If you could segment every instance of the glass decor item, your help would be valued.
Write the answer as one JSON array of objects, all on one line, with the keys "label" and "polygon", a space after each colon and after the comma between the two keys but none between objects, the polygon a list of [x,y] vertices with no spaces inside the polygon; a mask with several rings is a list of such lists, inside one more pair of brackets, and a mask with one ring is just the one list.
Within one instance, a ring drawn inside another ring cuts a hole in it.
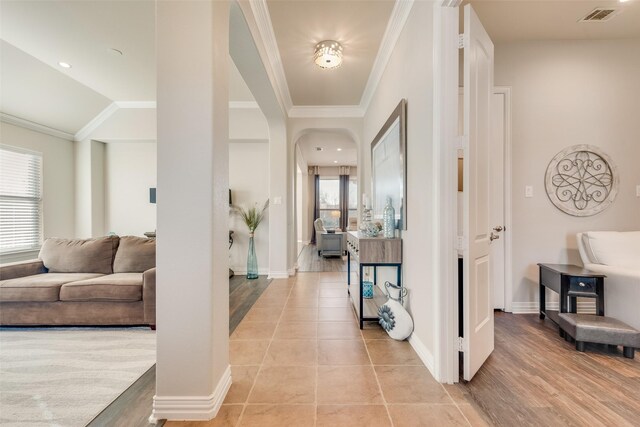
[{"label": "glass decor item", "polygon": [[362,287],[363,286],[362,290],[363,294],[363,298],[370,299],[374,298],[373,297],[373,282],[369,281],[363,281]]},{"label": "glass decor item", "polygon": [[255,249],[254,238],[254,233],[249,233],[249,243],[247,261],[247,279],[258,279],[258,266],[256,253]]},{"label": "glass decor item", "polygon": [[386,238],[391,238],[395,237],[395,224],[394,226],[395,218],[395,210],[393,206],[391,197],[387,197],[386,201],[386,205],[383,212],[383,236]]}]

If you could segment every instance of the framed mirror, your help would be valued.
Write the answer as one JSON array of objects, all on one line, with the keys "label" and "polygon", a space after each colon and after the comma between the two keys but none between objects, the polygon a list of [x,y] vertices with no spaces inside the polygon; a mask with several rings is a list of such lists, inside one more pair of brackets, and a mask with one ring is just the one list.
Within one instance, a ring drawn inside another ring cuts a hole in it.
[{"label": "framed mirror", "polygon": [[395,210],[397,229],[407,230],[406,210],[407,196],[406,176],[407,178],[406,161],[406,100],[402,99],[374,139],[371,144],[372,174],[372,200],[373,220],[382,219],[387,197],[391,197],[392,203]]}]

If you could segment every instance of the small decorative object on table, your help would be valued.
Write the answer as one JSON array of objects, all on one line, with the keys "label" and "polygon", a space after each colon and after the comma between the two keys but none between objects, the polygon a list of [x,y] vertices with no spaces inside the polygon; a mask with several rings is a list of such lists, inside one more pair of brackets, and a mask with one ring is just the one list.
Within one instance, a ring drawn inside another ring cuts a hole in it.
[{"label": "small decorative object on table", "polygon": [[257,259],[254,240],[255,232],[257,228],[264,218],[267,209],[269,205],[269,201],[268,198],[261,210],[258,210],[257,206],[254,206],[246,210],[241,207],[233,207],[234,212],[238,213],[249,230],[249,244],[247,262],[247,279],[258,279],[258,270]]},{"label": "small decorative object on table", "polygon": [[[380,307],[378,311],[380,325],[382,326],[391,338],[402,341],[409,337],[413,330],[413,322],[411,317],[402,304],[403,299],[407,294],[406,288],[395,285],[387,281],[385,285],[388,298],[387,302]],[[388,288],[394,289],[399,298],[394,298]]]},{"label": "small decorative object on table", "polygon": [[374,295],[373,286],[373,282],[369,281],[370,280],[365,280],[362,285],[363,287],[363,291],[362,289],[363,294],[363,298],[370,299],[372,299]]},{"label": "small decorative object on table", "polygon": [[392,201],[391,197],[387,197],[385,207],[383,211],[383,234],[385,238],[391,238],[395,237],[395,209],[393,208]]}]

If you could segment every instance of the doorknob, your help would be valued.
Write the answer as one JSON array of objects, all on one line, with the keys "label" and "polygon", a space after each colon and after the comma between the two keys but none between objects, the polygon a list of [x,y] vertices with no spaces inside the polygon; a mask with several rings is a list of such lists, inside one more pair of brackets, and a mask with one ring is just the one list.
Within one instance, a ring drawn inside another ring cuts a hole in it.
[{"label": "doorknob", "polygon": [[504,229],[504,227],[502,226],[497,226],[493,228],[494,231],[499,232],[503,231]]},{"label": "doorknob", "polygon": [[500,236],[491,232],[490,237],[490,242],[493,242],[491,241],[496,240],[500,238]]}]

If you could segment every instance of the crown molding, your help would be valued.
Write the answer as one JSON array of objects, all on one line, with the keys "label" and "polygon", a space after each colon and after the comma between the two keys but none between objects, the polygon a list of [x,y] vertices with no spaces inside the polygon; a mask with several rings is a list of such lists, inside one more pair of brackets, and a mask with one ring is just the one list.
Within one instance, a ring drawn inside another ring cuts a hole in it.
[{"label": "crown molding", "polygon": [[117,101],[113,103],[115,103],[119,108],[124,109],[156,109],[156,101]]},{"label": "crown molding", "polygon": [[355,105],[328,105],[326,106],[294,106],[288,110],[288,116],[291,118],[363,118],[365,110],[361,106]]},{"label": "crown molding", "polygon": [[0,121],[6,123],[31,130],[48,135],[70,141],[74,141],[74,135],[66,132],[24,119],[4,113],[0,113]]},{"label": "crown molding", "polygon": [[112,115],[120,108],[117,102],[113,102],[103,110],[75,134],[74,139],[76,141],[81,141],[87,139],[89,135],[93,132]]},{"label": "crown molding", "polygon": [[285,111],[289,111],[293,105],[285,74],[283,65],[268,8],[266,0],[249,0],[249,4],[252,11],[261,37],[264,44],[265,50],[275,82],[276,89],[283,104]]},{"label": "crown molding", "polygon": [[405,24],[415,0],[396,0],[393,10],[383,37],[373,66],[359,105],[362,112],[367,110],[380,81],[389,60],[394,50],[395,46]]},{"label": "crown molding", "polygon": [[246,139],[248,138],[239,139],[229,138],[229,143],[241,144],[244,143],[264,143],[268,144],[269,143],[269,139],[257,138],[252,138]]},{"label": "crown molding", "polygon": [[229,104],[229,108],[232,109],[261,109],[256,101],[230,101]]}]

